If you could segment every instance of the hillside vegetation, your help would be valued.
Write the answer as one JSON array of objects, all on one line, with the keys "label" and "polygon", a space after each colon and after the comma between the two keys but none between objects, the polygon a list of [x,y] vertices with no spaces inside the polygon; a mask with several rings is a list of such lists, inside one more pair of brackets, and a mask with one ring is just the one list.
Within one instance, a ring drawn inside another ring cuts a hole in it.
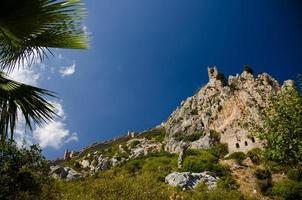
[{"label": "hillside vegetation", "polygon": [[[249,109],[259,104],[243,108],[239,116],[244,116],[240,122],[231,121],[230,130],[240,130],[249,131],[247,136],[245,131],[242,138],[249,138],[258,145],[245,147],[243,152],[231,146],[236,138],[225,139],[228,131],[222,132],[217,129],[207,129],[203,127],[200,131],[193,127],[186,128],[184,132],[178,132],[187,127],[180,115],[194,120],[192,125],[205,118],[194,118],[199,112],[188,111],[187,103],[183,103],[182,107],[172,114],[167,123],[140,133],[133,132],[128,135],[100,143],[96,143],[75,154],[66,154],[64,159],[47,162],[41,154],[41,150],[36,147],[18,149],[14,143],[1,143],[0,178],[0,199],[45,199],[62,200],[127,199],[154,200],[158,199],[181,200],[191,199],[224,200],[264,199],[271,200],[298,200],[302,198],[302,96],[292,82],[288,81],[274,93],[266,99],[263,109],[257,109],[257,114],[251,118],[245,115],[251,114]],[[225,98],[225,103],[215,115],[223,116],[220,112],[226,109],[229,100]],[[233,128],[234,124],[241,125]],[[244,71],[244,76],[249,76]]]}]

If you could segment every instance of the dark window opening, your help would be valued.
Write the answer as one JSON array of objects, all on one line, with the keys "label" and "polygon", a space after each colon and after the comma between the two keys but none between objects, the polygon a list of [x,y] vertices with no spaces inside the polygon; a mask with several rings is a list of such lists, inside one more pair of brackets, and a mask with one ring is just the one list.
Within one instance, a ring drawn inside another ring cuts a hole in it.
[{"label": "dark window opening", "polygon": [[240,147],[238,142],[237,144],[236,142],[236,148],[239,148]]},{"label": "dark window opening", "polygon": [[254,144],[255,142],[255,138],[253,136],[251,139]]},{"label": "dark window opening", "polygon": [[248,144],[246,140],[245,142],[245,146],[248,146]]}]

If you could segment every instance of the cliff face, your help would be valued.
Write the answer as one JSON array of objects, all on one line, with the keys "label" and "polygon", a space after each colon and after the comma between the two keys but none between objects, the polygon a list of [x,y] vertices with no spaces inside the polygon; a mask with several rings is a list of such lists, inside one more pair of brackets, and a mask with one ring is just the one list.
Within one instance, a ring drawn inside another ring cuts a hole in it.
[{"label": "cliff face", "polygon": [[192,148],[206,148],[211,146],[213,142],[211,138],[211,132],[215,132],[219,133],[220,143],[227,143],[229,148],[229,152],[241,151],[246,152],[253,148],[261,146],[257,139],[251,136],[248,131],[244,126],[244,123],[251,121],[258,123],[262,123],[260,112],[267,104],[269,96],[278,93],[281,88],[278,82],[266,73],[259,74],[255,79],[251,73],[244,71],[241,75],[231,76],[227,79],[215,67],[208,68],[209,82],[203,87],[193,96],[188,98],[181,103],[180,107],[176,109],[163,125],[167,133],[165,150],[172,152],[178,152],[182,147],[184,142],[176,139],[176,137],[183,136],[183,138],[193,134],[199,133],[204,136],[195,141],[189,141],[186,145]]}]

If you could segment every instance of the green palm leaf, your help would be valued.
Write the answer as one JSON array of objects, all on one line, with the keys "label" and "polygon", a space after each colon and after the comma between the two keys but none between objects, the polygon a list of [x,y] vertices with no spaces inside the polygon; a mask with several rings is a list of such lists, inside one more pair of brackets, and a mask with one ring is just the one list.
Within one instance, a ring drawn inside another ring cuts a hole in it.
[{"label": "green palm leaf", "polygon": [[10,69],[20,62],[31,59],[36,52],[38,52],[40,59],[44,58],[45,54],[49,49],[47,48],[70,48],[79,49],[88,48],[88,40],[86,35],[83,30],[81,22],[85,12],[82,1],[80,0],[3,0],[0,4],[0,65],[2,69]]},{"label": "green palm leaf", "polygon": [[24,84],[8,79],[4,73],[0,72],[0,135],[2,141],[8,138],[10,132],[10,139],[12,140],[17,121],[17,116],[18,110],[20,110],[25,119],[26,125],[32,130],[32,122],[33,122],[39,125],[50,120],[53,120],[55,116],[57,116],[53,110],[54,109],[53,105],[46,101],[43,96],[55,97],[54,93],[50,91],[43,89]]}]

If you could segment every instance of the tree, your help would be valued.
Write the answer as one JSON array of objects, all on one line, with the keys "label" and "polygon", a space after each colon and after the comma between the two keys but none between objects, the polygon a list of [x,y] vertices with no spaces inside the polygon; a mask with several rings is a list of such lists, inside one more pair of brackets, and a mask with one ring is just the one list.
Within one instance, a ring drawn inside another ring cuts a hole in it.
[{"label": "tree", "polygon": [[22,111],[25,121],[26,125],[31,129],[32,125],[31,121],[34,121],[38,125],[48,120],[50,120],[56,115],[53,110],[53,106],[42,97],[43,95],[52,96],[54,97],[54,93],[44,89],[39,88],[24,84],[19,83],[15,81],[8,79],[4,73],[0,73],[0,106],[1,110],[0,117],[0,131],[1,141],[4,141],[8,136],[10,130],[10,139],[13,140],[13,135],[16,124],[18,113],[18,109]]},{"label": "tree", "polygon": [[[5,0],[1,2],[0,11],[0,69],[5,70],[9,72],[15,68],[18,64],[22,64],[25,60],[32,64],[37,54],[41,61],[51,49],[48,48],[65,48],[82,49],[88,47],[87,38],[82,27],[81,22],[83,15],[85,14],[82,1],[78,0]],[[54,96],[53,92],[39,88],[19,83],[8,79],[3,72],[0,72],[0,131],[1,140],[7,139],[9,130],[11,133],[10,138],[13,139],[13,133],[17,119],[17,111],[20,110],[25,118],[26,124],[31,128],[32,121],[38,124],[53,119],[55,115],[53,111],[53,106],[45,100],[44,96]]]},{"label": "tree", "polygon": [[0,199],[6,200],[23,199],[27,197],[26,199],[41,199],[40,196],[42,191],[43,185],[51,184],[48,175],[49,168],[47,163],[44,157],[42,156],[41,151],[38,147],[34,145],[29,148],[19,148],[13,143],[0,143],[0,158]]},{"label": "tree", "polygon": [[2,69],[13,68],[17,62],[19,63],[25,60],[32,60],[34,54],[37,53],[41,59],[44,57],[49,48],[65,48],[82,49],[88,47],[86,33],[85,35],[81,21],[84,14],[85,14],[82,1],[80,0],[5,0],[1,2],[0,11],[0,62]]},{"label": "tree", "polygon": [[245,66],[244,64],[244,71],[249,72],[247,73],[253,74],[254,73],[253,70],[250,65],[246,64]]},{"label": "tree", "polygon": [[276,161],[281,164],[289,165],[294,164],[302,164],[302,95],[292,86],[285,86],[278,95],[272,96],[269,102],[269,105],[264,109],[263,116],[264,121],[263,126],[256,126],[255,130],[259,137],[259,138],[263,140],[265,144],[265,155],[267,159],[271,160]]}]

